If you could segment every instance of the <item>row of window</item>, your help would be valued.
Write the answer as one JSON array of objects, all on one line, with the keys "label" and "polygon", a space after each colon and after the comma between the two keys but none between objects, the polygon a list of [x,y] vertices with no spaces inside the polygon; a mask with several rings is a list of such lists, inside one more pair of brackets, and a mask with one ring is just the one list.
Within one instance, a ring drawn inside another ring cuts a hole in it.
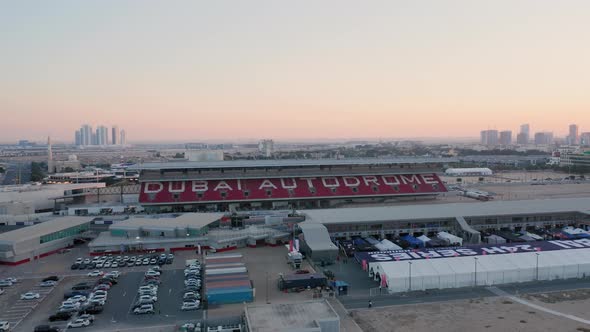
[{"label": "row of window", "polygon": [[71,227],[63,230],[44,235],[40,237],[40,242],[41,244],[61,239],[69,237],[75,236],[88,230],[90,224],[85,224],[77,226]]}]

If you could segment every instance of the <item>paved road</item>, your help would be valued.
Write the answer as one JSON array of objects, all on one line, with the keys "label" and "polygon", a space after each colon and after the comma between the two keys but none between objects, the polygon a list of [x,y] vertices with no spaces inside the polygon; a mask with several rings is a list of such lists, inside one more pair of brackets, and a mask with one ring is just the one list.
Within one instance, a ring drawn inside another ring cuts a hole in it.
[{"label": "paved road", "polygon": [[[366,296],[345,296],[338,298],[346,309],[359,309],[368,307],[368,301],[371,300],[374,307],[401,305],[424,303],[441,302],[485,297],[498,296],[485,287],[479,287],[475,288],[466,288],[426,291],[377,296],[372,297]],[[497,286],[500,290],[513,295],[550,292],[590,288],[590,278],[584,279],[574,279],[516,284]]]},{"label": "paved road", "polygon": [[3,182],[0,184],[5,185],[12,185],[16,184],[16,180],[20,172],[21,181],[20,179],[20,184],[26,183],[30,181],[31,171],[31,162],[25,162],[23,163],[8,163],[7,168]]}]

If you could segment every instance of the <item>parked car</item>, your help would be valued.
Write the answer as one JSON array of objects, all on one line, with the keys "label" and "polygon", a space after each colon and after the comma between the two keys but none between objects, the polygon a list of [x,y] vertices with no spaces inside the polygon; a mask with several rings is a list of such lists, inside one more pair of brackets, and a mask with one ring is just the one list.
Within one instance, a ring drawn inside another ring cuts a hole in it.
[{"label": "parked car", "polygon": [[54,287],[57,283],[54,281],[44,281],[39,284],[40,287]]},{"label": "parked car", "polygon": [[23,294],[20,297],[21,300],[28,300],[39,299],[40,297],[40,293],[28,292]]},{"label": "parked car", "polygon": [[193,302],[183,302],[182,307],[181,305],[181,310],[185,311],[192,310],[197,310],[199,307],[200,302],[199,301],[195,301]]},{"label": "parked car", "polygon": [[183,295],[183,300],[194,299],[200,299],[200,294],[196,292],[188,291],[190,292],[185,292]]},{"label": "parked car", "polygon": [[95,318],[95,316],[91,314],[81,314],[76,318],[83,319],[90,321],[91,323],[94,322]]},{"label": "parked car", "polygon": [[103,306],[101,305],[89,304],[89,305],[85,307],[83,311],[84,313],[93,314],[98,314],[102,312],[103,310]]},{"label": "parked car", "polygon": [[154,308],[152,304],[144,304],[134,309],[134,314],[154,314]]},{"label": "parked car", "polygon": [[57,327],[52,326],[48,325],[39,325],[34,328],[34,332],[60,332],[61,330]]},{"label": "parked car", "polygon": [[72,317],[73,313],[71,312],[57,312],[49,317],[49,321],[53,322],[54,321],[61,321],[68,320]]},{"label": "parked car", "polygon": [[104,272],[103,271],[95,270],[93,271],[88,273],[87,276],[90,277],[96,277],[104,275]]},{"label": "parked car", "polygon": [[4,280],[0,280],[0,287],[9,287],[13,285],[12,282]]},{"label": "parked car", "polygon": [[55,281],[56,283],[59,279],[59,277],[57,276],[50,276],[48,277],[47,277],[43,279],[42,278],[42,282],[51,281]]},{"label": "parked car", "polygon": [[10,330],[10,323],[7,321],[0,321],[0,332],[6,332]]},{"label": "parked car", "polygon": [[121,274],[119,271],[113,270],[115,271],[111,271],[106,274],[105,277],[112,277],[116,279],[117,277],[118,279]]},{"label": "parked car", "polygon": [[86,327],[90,325],[90,321],[88,320],[78,318],[72,321],[67,324],[67,328],[75,328]]}]

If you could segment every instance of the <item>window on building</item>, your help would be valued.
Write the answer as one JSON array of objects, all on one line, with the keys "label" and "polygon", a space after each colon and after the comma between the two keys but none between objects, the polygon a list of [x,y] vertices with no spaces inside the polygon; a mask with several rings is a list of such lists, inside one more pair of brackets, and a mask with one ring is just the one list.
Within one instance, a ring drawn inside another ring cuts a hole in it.
[{"label": "window on building", "polygon": [[249,197],[250,193],[249,190],[244,190],[243,193],[244,198],[245,197]]},{"label": "window on building", "polygon": [[221,192],[220,193],[220,194],[222,198],[226,198],[227,194],[227,192],[223,192],[225,191]]},{"label": "window on building", "polygon": [[352,187],[352,191],[355,193],[359,192],[358,191],[358,187]]}]

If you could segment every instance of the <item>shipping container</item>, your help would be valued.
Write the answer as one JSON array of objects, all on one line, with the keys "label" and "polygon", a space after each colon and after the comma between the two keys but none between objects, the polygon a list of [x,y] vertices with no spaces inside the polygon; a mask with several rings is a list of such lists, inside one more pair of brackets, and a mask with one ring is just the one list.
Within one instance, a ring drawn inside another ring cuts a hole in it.
[{"label": "shipping container", "polygon": [[206,284],[207,291],[208,290],[216,288],[239,287],[243,287],[242,286],[246,287],[251,286],[251,284],[250,280],[229,280],[227,281],[211,282]]},{"label": "shipping container", "polygon": [[217,269],[222,268],[239,267],[243,267],[246,265],[242,262],[238,262],[234,263],[224,263],[216,264],[218,263],[213,264],[209,263],[206,265],[206,269]]},{"label": "shipping container", "polygon": [[249,277],[248,273],[228,273],[230,274],[214,275],[206,276],[205,280],[206,282],[211,281],[221,280],[230,279],[238,279],[242,278],[249,279]]},{"label": "shipping container", "polygon": [[208,290],[206,294],[207,300],[209,304],[227,304],[231,303],[252,302],[253,300],[253,292],[252,288],[248,287],[235,287],[233,288],[223,288]]},{"label": "shipping container", "polygon": [[246,267],[236,267],[232,268],[212,269],[206,269],[205,274],[206,275],[218,275],[222,274],[239,273],[243,273],[247,272],[247,271]]}]

